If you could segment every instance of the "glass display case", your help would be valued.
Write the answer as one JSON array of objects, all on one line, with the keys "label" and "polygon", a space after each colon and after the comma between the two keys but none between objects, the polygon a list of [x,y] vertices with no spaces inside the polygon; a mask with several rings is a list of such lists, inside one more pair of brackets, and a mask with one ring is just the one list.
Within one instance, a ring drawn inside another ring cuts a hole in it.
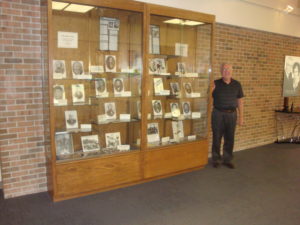
[{"label": "glass display case", "polygon": [[210,100],[211,70],[214,22],[215,17],[211,15],[128,0],[101,1],[95,0],[50,1],[48,3],[48,66],[50,114],[50,132],[51,154],[48,158],[49,190],[55,201],[62,200],[135,184],[202,168],[208,162],[208,135]]},{"label": "glass display case", "polygon": [[153,105],[148,110],[147,143],[149,148],[165,145],[171,145],[200,140],[207,137],[207,111],[209,99],[209,95],[211,59],[211,42],[212,24],[179,18],[155,15],[150,15],[149,58],[149,75],[151,78],[149,84],[152,87],[149,89],[151,98],[147,99],[149,105]]},{"label": "glass display case", "polygon": [[140,149],[140,113],[139,104],[141,100],[142,54],[142,13],[132,11],[52,1],[53,58],[52,61],[53,65],[52,82],[53,115],[55,122],[54,126],[56,157],[57,161],[61,161],[126,152]]}]

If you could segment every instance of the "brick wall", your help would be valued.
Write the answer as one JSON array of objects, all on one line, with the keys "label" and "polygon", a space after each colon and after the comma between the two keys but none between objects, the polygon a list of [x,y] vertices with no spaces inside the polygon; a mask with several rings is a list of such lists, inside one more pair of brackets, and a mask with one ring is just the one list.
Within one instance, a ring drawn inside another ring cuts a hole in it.
[{"label": "brick wall", "polygon": [[[234,77],[242,83],[245,96],[244,100],[245,110],[245,125],[237,128],[235,150],[240,150],[249,148],[274,142],[276,138],[276,126],[274,109],[281,109],[283,104],[282,89],[285,55],[300,56],[300,38],[291,37],[277,34],[221,24],[217,24],[215,33],[216,41],[216,49],[215,53],[214,74],[215,78],[220,77],[220,64],[224,62],[233,63]],[[295,106],[300,106],[300,97],[290,98],[290,103],[293,102]]]},{"label": "brick wall", "polygon": [[42,92],[41,59],[41,29],[39,0],[1,0],[0,5],[0,19],[1,23],[0,28],[0,80],[1,84],[0,95],[0,119],[1,125],[0,136],[1,156],[2,170],[4,193],[6,198],[13,197],[46,190],[45,165],[43,117]]},{"label": "brick wall", "polygon": [[[0,116],[0,137],[1,157],[4,192],[6,198],[38,192],[46,191],[45,146],[44,123],[48,116],[43,114],[43,93],[42,88],[43,74],[41,67],[41,43],[40,0],[1,0],[0,5]],[[300,55],[300,39],[276,34],[220,24],[216,24],[216,47],[214,69],[215,77],[219,77],[219,65],[223,62],[233,63],[234,67],[234,76],[244,85],[245,99],[245,125],[237,129],[236,151],[273,142],[276,138],[274,110],[282,105],[283,100],[282,93],[284,55]],[[300,105],[299,97],[291,100]]]}]

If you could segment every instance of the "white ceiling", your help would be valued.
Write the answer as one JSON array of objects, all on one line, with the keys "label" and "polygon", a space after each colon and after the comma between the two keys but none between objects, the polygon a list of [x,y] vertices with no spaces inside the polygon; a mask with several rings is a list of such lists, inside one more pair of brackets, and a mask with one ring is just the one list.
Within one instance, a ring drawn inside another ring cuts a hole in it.
[{"label": "white ceiling", "polygon": [[295,9],[289,14],[300,16],[300,0],[240,0],[250,4],[254,4],[258,6],[270,8],[276,10],[283,11],[287,6],[288,5],[292,6]]}]

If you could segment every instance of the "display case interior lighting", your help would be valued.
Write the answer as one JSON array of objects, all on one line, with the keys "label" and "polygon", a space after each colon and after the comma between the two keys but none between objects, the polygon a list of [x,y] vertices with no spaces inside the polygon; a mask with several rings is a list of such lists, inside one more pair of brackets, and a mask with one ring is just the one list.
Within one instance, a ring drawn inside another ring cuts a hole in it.
[{"label": "display case interior lighting", "polygon": [[52,9],[55,10],[60,10],[64,9],[68,4],[69,6],[69,3],[65,3],[61,2],[52,1]]},{"label": "display case interior lighting", "polygon": [[90,6],[75,4],[71,4],[65,8],[64,11],[74,12],[81,13],[85,13],[89,11],[95,7]]},{"label": "display case interior lighting", "polygon": [[284,12],[288,13],[292,12],[294,8],[292,6],[288,5],[287,6],[284,10]]},{"label": "display case interior lighting", "polygon": [[164,21],[164,23],[173,24],[183,25],[194,26],[204,24],[201,22],[193,21],[189,20],[175,19],[172,19]]}]

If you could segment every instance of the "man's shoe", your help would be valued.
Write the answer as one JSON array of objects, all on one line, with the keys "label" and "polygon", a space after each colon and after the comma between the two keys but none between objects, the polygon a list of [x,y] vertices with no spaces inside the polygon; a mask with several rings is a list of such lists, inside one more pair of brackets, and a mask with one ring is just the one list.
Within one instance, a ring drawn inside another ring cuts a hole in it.
[{"label": "man's shoe", "polygon": [[229,168],[231,169],[235,169],[235,167],[233,163],[229,162],[223,162],[223,166],[224,165]]},{"label": "man's shoe", "polygon": [[213,162],[212,164],[214,168],[218,168],[220,165],[220,163],[218,162]]}]

